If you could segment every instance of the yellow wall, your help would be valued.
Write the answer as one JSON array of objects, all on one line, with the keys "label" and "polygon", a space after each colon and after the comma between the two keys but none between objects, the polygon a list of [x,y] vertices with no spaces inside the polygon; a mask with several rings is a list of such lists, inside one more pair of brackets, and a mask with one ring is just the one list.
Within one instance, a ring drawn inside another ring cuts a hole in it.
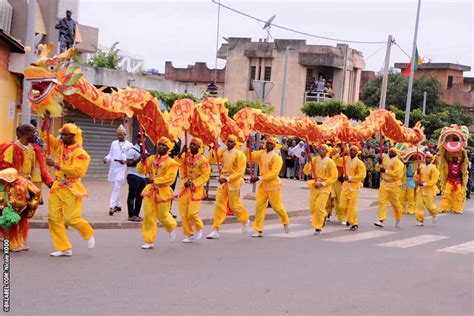
[{"label": "yellow wall", "polygon": [[[17,113],[16,109],[17,91],[17,81],[16,77],[9,72],[5,74],[4,71],[0,70],[0,143],[9,142],[15,139],[15,134],[14,132]],[[12,108],[13,112],[10,111]]]}]

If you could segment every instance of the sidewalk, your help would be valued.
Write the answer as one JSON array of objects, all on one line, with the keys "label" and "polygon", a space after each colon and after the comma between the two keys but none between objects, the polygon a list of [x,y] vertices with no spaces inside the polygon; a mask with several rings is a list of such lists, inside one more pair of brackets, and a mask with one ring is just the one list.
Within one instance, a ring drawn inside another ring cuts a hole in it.
[{"label": "sidewalk", "polygon": [[[129,222],[126,202],[128,190],[128,185],[124,183],[121,189],[121,196],[122,212],[116,213],[112,216],[108,215],[109,207],[108,208],[111,189],[111,185],[105,180],[85,180],[84,184],[88,191],[89,196],[83,200],[83,218],[89,221],[94,228],[140,228],[142,223],[136,222]],[[282,190],[282,194],[283,202],[287,210],[290,217],[297,216],[308,215],[308,209],[309,189],[305,181],[282,179],[284,186]],[[48,205],[48,189],[44,187],[43,191],[45,204],[38,209],[35,215],[30,221],[30,227],[35,228],[47,228]],[[376,205],[378,198],[378,190],[366,189],[360,190],[358,206],[360,210]],[[200,215],[206,225],[212,224],[214,209],[214,201],[203,201],[201,205]],[[241,194],[242,200],[252,219],[255,214],[255,201],[242,198],[252,191],[252,184],[244,184],[241,189]],[[179,226],[181,221],[176,198],[172,206],[172,213],[178,216],[177,219]],[[266,219],[275,219],[277,216],[270,207],[267,211]],[[225,223],[236,223],[236,217],[228,217]],[[143,205],[140,216],[143,216]],[[175,193],[178,193],[178,184]]]}]

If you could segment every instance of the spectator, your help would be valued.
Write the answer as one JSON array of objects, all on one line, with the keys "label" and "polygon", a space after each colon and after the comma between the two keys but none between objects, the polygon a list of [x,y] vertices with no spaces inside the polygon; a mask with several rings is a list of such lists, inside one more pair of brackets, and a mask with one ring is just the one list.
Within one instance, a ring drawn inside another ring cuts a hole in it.
[{"label": "spectator", "polygon": [[37,128],[37,124],[38,124],[36,119],[31,119],[30,121],[31,125],[33,125],[35,129],[34,134],[35,139],[35,143],[41,147],[43,147],[44,143],[39,136],[39,134]]},{"label": "spectator", "polygon": [[142,203],[142,198],[141,194],[146,185],[146,176],[141,174],[136,171],[136,166],[140,160],[142,153],[142,145],[141,147],[142,140],[141,135],[137,133],[136,140],[136,144],[127,151],[126,160],[128,168],[127,182],[129,186],[127,201],[128,213],[129,217],[128,218],[129,221],[134,221],[138,222],[143,219],[139,216]]},{"label": "spectator", "polygon": [[291,143],[291,145],[288,150],[288,154],[286,158],[286,164],[287,172],[286,174],[288,178],[293,179],[295,175],[295,163],[294,156],[292,152],[293,149],[296,148],[297,145],[296,140],[292,140]]},{"label": "spectator", "polygon": [[303,141],[300,141],[297,146],[293,147],[291,150],[291,154],[294,158],[295,163],[294,168],[294,175],[295,179],[301,180],[302,169],[304,165],[305,159],[305,145]]},{"label": "spectator", "polygon": [[283,137],[282,140],[282,148],[281,146],[280,151],[281,155],[283,164],[279,175],[282,178],[286,178],[286,163],[288,155],[288,149],[289,151],[288,144],[288,139],[287,137]]},{"label": "spectator", "polygon": [[325,89],[326,82],[322,75],[321,76],[320,74],[319,79],[316,83],[316,92],[321,93],[325,92],[324,91],[324,87]]}]

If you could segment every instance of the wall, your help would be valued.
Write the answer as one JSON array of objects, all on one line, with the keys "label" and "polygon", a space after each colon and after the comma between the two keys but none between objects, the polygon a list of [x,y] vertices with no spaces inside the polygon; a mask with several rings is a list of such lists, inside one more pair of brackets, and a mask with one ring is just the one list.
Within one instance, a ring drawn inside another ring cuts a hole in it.
[{"label": "wall", "polygon": [[15,139],[15,133],[14,133],[16,113],[16,106],[20,101],[18,98],[18,90],[19,90],[17,77],[12,74],[8,71],[8,62],[10,51],[8,47],[1,43],[0,44],[0,116],[0,143],[9,142]]}]

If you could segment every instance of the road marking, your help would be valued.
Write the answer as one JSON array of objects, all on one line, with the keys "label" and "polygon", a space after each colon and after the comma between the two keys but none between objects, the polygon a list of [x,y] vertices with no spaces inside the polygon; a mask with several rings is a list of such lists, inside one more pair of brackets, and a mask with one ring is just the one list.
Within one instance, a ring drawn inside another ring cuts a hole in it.
[{"label": "road marking", "polygon": [[456,245],[450,247],[444,248],[437,250],[437,252],[444,252],[462,254],[466,254],[474,252],[474,241],[471,241],[467,242]]},{"label": "road marking", "polygon": [[390,235],[395,233],[396,232],[386,231],[369,231],[371,232],[366,232],[353,234],[349,235],[336,237],[327,239],[324,239],[324,241],[340,242],[342,243],[351,242],[369,239],[381,237]]},{"label": "road marking", "polygon": [[[311,230],[306,230],[292,231],[291,230],[289,234],[281,233],[273,234],[267,236],[275,237],[292,238],[297,238],[302,237],[309,236],[313,235],[315,231],[314,229],[309,229]],[[347,228],[339,227],[327,227],[322,230],[323,234],[346,230],[347,230]]]},{"label": "road marking", "polygon": [[[436,216],[439,217],[443,217],[448,215],[450,214],[444,213],[440,213]],[[425,217],[425,219],[431,219],[432,217],[433,216],[429,216]]]},{"label": "road marking", "polygon": [[[266,231],[276,229],[278,228],[283,230],[283,225],[281,224],[272,224],[268,225],[265,225],[264,227],[264,231]],[[224,233],[232,233],[230,234],[240,233],[242,232],[242,228],[240,227],[238,228],[230,229],[226,230],[222,230],[219,232]],[[291,224],[290,222],[290,229],[293,227],[305,226],[306,225],[300,224]]]},{"label": "road marking", "polygon": [[449,238],[448,236],[432,235],[421,235],[415,237],[403,239],[395,241],[379,244],[378,246],[390,247],[401,248],[407,248],[416,246],[444,239]]}]

